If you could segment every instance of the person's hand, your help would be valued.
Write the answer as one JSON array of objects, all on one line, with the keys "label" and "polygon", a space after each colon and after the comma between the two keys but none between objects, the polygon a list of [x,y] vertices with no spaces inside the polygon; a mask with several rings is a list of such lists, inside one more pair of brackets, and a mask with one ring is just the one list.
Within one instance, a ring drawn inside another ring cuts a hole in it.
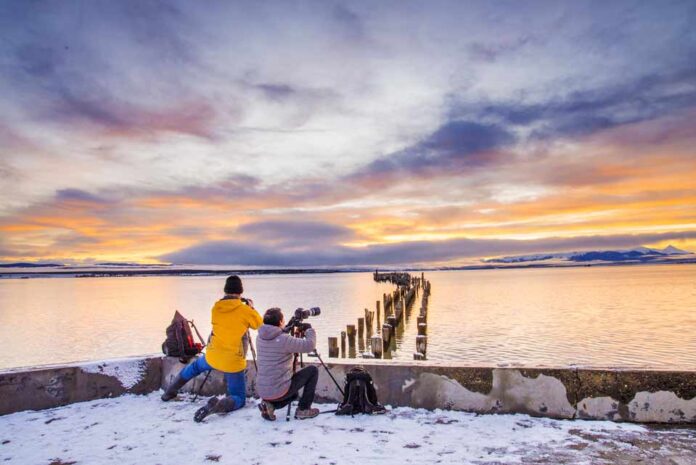
[{"label": "person's hand", "polygon": [[248,298],[245,298],[246,302],[249,307],[254,308],[254,303],[252,299]]},{"label": "person's hand", "polygon": [[300,330],[303,332],[307,331],[307,330],[312,328],[311,324],[307,323],[302,323],[300,326]]}]

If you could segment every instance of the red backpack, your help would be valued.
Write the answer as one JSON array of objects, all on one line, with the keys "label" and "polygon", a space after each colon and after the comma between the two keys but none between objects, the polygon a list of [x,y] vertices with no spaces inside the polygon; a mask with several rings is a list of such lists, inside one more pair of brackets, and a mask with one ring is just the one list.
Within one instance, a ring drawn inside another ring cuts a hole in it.
[{"label": "red backpack", "polygon": [[[204,346],[202,337],[200,335],[192,320],[188,320],[176,310],[171,323],[166,330],[166,338],[162,345],[162,351],[166,356],[179,357],[181,362],[185,363],[194,356],[202,352]],[[195,330],[198,337],[201,342],[194,342],[191,326]]]}]

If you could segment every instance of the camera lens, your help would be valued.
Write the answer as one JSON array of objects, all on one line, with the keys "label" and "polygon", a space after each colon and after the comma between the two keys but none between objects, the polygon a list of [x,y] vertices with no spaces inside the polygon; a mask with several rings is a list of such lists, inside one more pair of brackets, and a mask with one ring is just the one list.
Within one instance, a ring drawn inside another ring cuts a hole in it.
[{"label": "camera lens", "polygon": [[297,308],[295,312],[295,318],[302,320],[310,317],[311,316],[315,316],[319,315],[321,311],[319,307],[314,307],[310,309]]}]

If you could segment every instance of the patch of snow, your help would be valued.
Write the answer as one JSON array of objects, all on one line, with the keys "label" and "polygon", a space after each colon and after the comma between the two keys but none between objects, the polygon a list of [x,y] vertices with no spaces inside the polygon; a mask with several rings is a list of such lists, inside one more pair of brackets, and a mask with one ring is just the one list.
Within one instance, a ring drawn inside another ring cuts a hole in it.
[{"label": "patch of snow", "polygon": [[98,373],[114,377],[120,382],[125,389],[129,389],[133,387],[141,381],[146,371],[145,360],[140,359],[122,359],[101,361],[97,362],[80,365],[80,367],[84,372],[93,373]]},{"label": "patch of snow", "polygon": [[661,253],[668,255],[687,255],[691,253],[687,251],[679,249],[671,245],[668,246],[661,250]]},{"label": "patch of snow", "polygon": [[[276,422],[262,420],[253,399],[244,408],[224,416],[213,415],[200,424],[192,422],[193,413],[208,400],[200,397],[195,403],[188,397],[166,403],[161,402],[157,392],[146,396],[128,395],[112,399],[91,401],[43,411],[27,411],[0,417],[0,463],[12,465],[61,463],[92,464],[239,464],[309,464],[434,463],[465,464],[510,463],[562,463],[585,464],[635,463],[640,460],[649,463],[696,463],[696,438],[692,430],[680,428],[654,430],[640,425],[608,422],[568,421],[529,417],[525,415],[483,415],[441,410],[430,411],[408,408],[396,408],[381,416],[338,417],[327,413],[311,420],[284,422],[284,408]],[[317,405],[323,410],[331,410],[335,405]]]},{"label": "patch of snow", "polygon": [[416,382],[416,379],[412,378],[411,379],[407,379],[405,380],[403,385],[402,386],[402,392],[404,392]]}]

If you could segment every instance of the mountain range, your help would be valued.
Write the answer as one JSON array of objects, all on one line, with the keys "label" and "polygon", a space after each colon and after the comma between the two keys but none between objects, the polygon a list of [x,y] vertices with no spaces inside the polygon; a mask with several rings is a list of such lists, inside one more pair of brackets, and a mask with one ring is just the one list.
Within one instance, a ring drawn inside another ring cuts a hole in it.
[{"label": "mountain range", "polygon": [[523,263],[549,261],[555,261],[579,263],[588,262],[647,262],[668,260],[678,256],[692,255],[691,252],[685,251],[670,245],[663,249],[659,249],[644,247],[640,247],[624,250],[606,250],[544,253],[539,254],[521,255],[503,257],[483,260],[486,263],[496,263],[500,264]]}]

